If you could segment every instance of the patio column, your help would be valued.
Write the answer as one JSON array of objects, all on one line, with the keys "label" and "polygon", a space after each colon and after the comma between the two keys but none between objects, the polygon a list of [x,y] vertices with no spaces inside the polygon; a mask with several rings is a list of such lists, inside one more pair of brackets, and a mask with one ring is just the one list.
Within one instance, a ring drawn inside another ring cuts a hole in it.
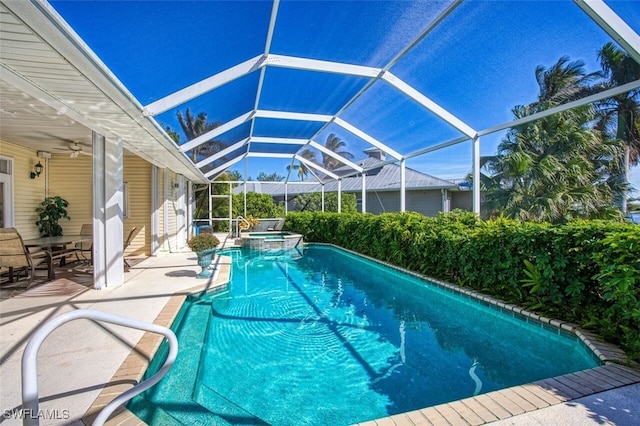
[{"label": "patio column", "polygon": [[104,136],[92,131],[93,155],[93,208],[94,268],[94,287],[98,289],[121,285],[124,281],[123,244],[123,148],[121,140],[107,140]]},{"label": "patio column", "polygon": [[406,160],[403,158],[400,162],[400,212],[406,212]]},{"label": "patio column", "polygon": [[175,195],[175,202],[177,207],[176,218],[176,248],[180,249],[185,247],[188,236],[187,231],[187,202],[185,194],[186,194],[186,179],[181,175],[177,175],[173,190]]},{"label": "patio column", "polygon": [[340,213],[341,213],[341,203],[342,195],[341,197],[342,189],[342,180],[340,179],[338,179],[338,183],[337,196],[338,201],[337,212]]},{"label": "patio column", "polygon": [[163,167],[163,213],[162,211],[163,216],[162,220],[163,224],[163,240],[162,247],[164,251],[169,252],[171,251],[169,236],[169,184],[170,186],[168,169]]},{"label": "patio column", "polygon": [[153,165],[151,167],[151,219],[151,256],[157,256],[160,246],[159,238],[160,232],[159,220],[160,216],[159,193],[159,170],[157,166]]},{"label": "patio column", "polygon": [[472,151],[473,187],[473,212],[479,215],[481,210],[480,201],[480,139],[477,135],[472,142]]}]

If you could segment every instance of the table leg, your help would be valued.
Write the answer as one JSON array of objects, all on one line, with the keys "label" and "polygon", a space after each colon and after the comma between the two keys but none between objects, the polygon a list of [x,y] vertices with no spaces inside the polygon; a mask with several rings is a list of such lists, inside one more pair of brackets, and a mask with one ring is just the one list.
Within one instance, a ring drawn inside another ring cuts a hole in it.
[{"label": "table leg", "polygon": [[47,256],[48,276],[48,280],[51,281],[55,279],[55,273],[53,259],[52,255],[53,256],[52,252],[48,251],[47,252]]}]

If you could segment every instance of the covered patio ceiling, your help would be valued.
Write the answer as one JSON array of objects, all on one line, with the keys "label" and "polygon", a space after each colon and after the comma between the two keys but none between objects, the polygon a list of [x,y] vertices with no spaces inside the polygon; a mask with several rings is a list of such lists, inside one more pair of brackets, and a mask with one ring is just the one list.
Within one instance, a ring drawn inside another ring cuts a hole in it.
[{"label": "covered patio ceiling", "polygon": [[[124,111],[117,135],[125,140],[126,147],[145,156],[152,141],[190,171],[186,175],[196,181],[214,180],[227,170],[237,170],[245,179],[262,171],[296,177],[288,172],[299,161],[320,176],[335,176],[322,166],[321,155],[331,156],[357,173],[365,172],[355,158],[351,161],[323,147],[329,134],[337,135],[354,155],[374,146],[386,153],[389,161],[403,163],[443,149],[465,146],[463,151],[452,152],[443,160],[453,167],[462,161],[460,178],[472,170],[478,174],[480,154],[490,154],[506,129],[549,114],[639,88],[638,80],[516,122],[512,121],[511,107],[536,101],[535,66],[550,66],[563,56],[596,64],[595,52],[608,41],[616,42],[640,63],[640,9],[631,2],[588,0],[542,2],[412,1],[272,1],[248,2],[87,2],[59,1],[5,2],[7,10],[3,15],[3,51],[8,16],[45,38],[59,54],[55,39],[66,39],[80,54],[66,57],[73,63],[92,59],[93,75],[85,73],[87,81],[109,84],[116,94],[107,93],[106,103]],[[176,117],[188,109],[194,116],[202,112],[216,127],[194,138],[182,133]],[[7,72],[16,68],[3,57],[2,97],[21,88]],[[3,106],[2,136],[6,138],[5,122],[20,105]],[[181,135],[178,145],[172,147],[164,130],[168,127]],[[71,133],[60,131],[58,138],[73,140],[82,138]],[[317,153],[315,163],[302,155],[307,148]],[[95,118],[96,112],[89,108],[77,114]],[[49,101],[50,116],[62,113]],[[50,134],[57,128],[52,121],[45,131]],[[60,34],[41,33],[44,27]],[[437,170],[433,162],[424,171]]]}]

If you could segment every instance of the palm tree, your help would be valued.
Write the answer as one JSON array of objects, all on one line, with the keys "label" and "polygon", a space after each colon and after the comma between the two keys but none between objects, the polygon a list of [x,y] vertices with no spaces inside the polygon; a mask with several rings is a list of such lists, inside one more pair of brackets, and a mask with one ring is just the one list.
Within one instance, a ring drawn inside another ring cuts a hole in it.
[{"label": "palm tree", "polygon": [[539,88],[538,103],[534,105],[541,109],[547,109],[552,106],[568,102],[579,98],[588,93],[590,82],[600,76],[598,73],[585,74],[584,69],[584,61],[576,61],[570,62],[569,57],[563,56],[552,66],[548,69],[541,65],[535,68],[535,75]]},{"label": "palm tree", "polygon": [[[220,126],[221,122],[208,122],[206,113],[200,112],[195,118],[187,107],[184,117],[181,111],[177,111],[177,117],[183,131],[188,141],[192,140]],[[191,158],[194,163],[201,159],[212,155],[226,148],[226,144],[220,141],[212,140],[198,146],[191,151]]]},{"label": "palm tree", "polygon": [[[331,151],[345,158],[350,160],[354,158],[353,154],[347,151],[339,151],[344,147],[346,147],[346,143],[334,134],[332,133],[328,135],[325,143],[325,147]],[[341,166],[340,161],[322,152],[322,162],[325,169],[329,170],[333,170]]]},{"label": "palm tree", "polygon": [[[293,164],[289,166],[287,166],[287,170],[297,170],[298,177],[302,180],[309,174],[309,169],[307,165],[302,162],[298,162],[297,164]],[[315,163],[316,159],[315,153],[308,149],[306,149],[301,152],[301,157],[305,158],[305,159]]]},{"label": "palm tree", "polygon": [[[595,109],[587,105],[554,115],[511,129],[507,136],[499,145],[497,155],[486,160],[486,167],[493,175],[483,180],[486,189],[484,206],[492,213],[500,213],[523,220],[559,222],[578,217],[600,217],[614,215],[611,205],[615,188],[609,179],[621,147],[614,141],[603,140],[602,133],[588,126],[596,117]],[[524,106],[516,106],[513,111],[516,120],[575,98],[588,90],[588,82],[593,78],[593,74],[585,75],[581,62],[570,62],[564,57],[549,69],[538,67],[535,71],[540,90],[537,102]]]},{"label": "palm tree", "polygon": [[[603,131],[610,129],[612,136],[623,141],[624,145],[623,163],[624,167],[622,172],[618,178],[623,184],[628,184],[630,166],[636,166],[640,159],[640,104],[639,100],[640,90],[636,89],[629,92],[602,101],[598,104],[601,115],[601,121],[600,125]],[[640,65],[624,51],[616,47],[613,43],[609,42],[602,47],[598,53],[598,57],[602,68],[602,75],[606,80],[597,88],[603,90],[622,85],[640,79]],[[617,201],[623,213],[627,212],[627,188],[624,187]]]}]

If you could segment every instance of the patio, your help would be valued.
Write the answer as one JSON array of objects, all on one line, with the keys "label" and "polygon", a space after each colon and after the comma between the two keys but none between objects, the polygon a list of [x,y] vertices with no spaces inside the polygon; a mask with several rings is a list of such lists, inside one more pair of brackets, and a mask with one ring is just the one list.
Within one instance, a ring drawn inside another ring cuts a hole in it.
[{"label": "patio", "polygon": [[[36,284],[27,291],[13,290],[20,293],[8,298],[5,289],[0,305],[0,341],[2,348],[0,377],[3,414],[0,423],[22,425],[22,420],[15,417],[21,408],[21,357],[29,337],[37,327],[52,318],[74,309],[93,309],[135,318],[147,322],[158,322],[160,314],[172,297],[183,298],[197,290],[203,291],[229,280],[229,265],[222,262],[215,281],[193,279],[199,270],[194,252],[185,251],[167,255],[147,258],[132,266],[130,272],[125,275],[126,285],[96,291],[91,286],[91,275],[75,272],[72,264],[56,271],[60,278],[47,283]],[[139,330],[81,320],[72,322],[58,329],[45,341],[38,355],[40,408],[51,414],[51,419],[41,418],[41,424],[82,424],[82,418],[108,383],[114,386],[113,376],[144,334]],[[115,384],[130,386],[136,382],[120,378]],[[46,271],[39,271],[39,280],[46,280]],[[167,326],[173,321],[173,316],[165,319]],[[22,287],[27,281],[20,280]]]}]

